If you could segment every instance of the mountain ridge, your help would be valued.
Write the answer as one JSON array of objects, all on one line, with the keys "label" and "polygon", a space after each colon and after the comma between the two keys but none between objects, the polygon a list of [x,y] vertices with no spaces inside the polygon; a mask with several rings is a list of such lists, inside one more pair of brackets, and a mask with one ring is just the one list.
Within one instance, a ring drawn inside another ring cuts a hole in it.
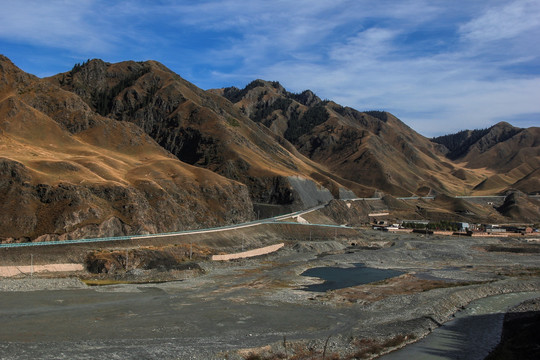
[{"label": "mountain ridge", "polygon": [[[326,170],[288,150],[269,131],[246,118],[242,112],[221,96],[200,89],[184,80],[162,65],[155,62],[125,62],[109,64],[96,60],[92,60],[69,72],[57,75],[48,79],[67,90],[80,94],[87,104],[97,110],[101,103],[96,101],[103,93],[112,94],[112,99],[106,97],[107,108],[105,115],[116,120],[133,122],[140,127],[163,147],[182,161],[205,168],[229,178],[240,181],[248,186],[255,202],[291,205],[302,202],[295,189],[290,190],[291,186],[287,178],[291,176],[302,176],[306,179],[326,188],[338,198],[338,189],[347,187],[339,183],[339,179],[325,175]],[[88,78],[98,79],[89,83]],[[146,67],[149,71],[140,71]]]},{"label": "mountain ridge", "polygon": [[[441,171],[442,167],[433,162],[445,162],[436,145],[417,133],[391,114],[377,111],[361,112],[351,108],[344,107],[328,100],[322,101],[309,90],[302,92],[308,100],[305,105],[297,102],[298,95],[287,92],[276,82],[267,82],[257,79],[242,90],[219,89],[210,91],[220,94],[233,93],[236,106],[254,121],[263,124],[278,135],[284,137],[295,145],[302,154],[315,161],[322,163],[340,176],[368,187],[398,195],[406,196],[418,193],[428,193],[432,190],[439,192],[450,191],[436,179],[429,180],[420,186],[415,185],[421,180],[418,176],[412,181],[403,178],[399,173],[421,173],[425,180],[430,178],[428,172]],[[403,163],[411,163],[415,169],[411,172],[407,166],[402,166],[393,158],[400,158]],[[368,177],[361,172],[369,168]],[[415,147],[408,146],[414,142]]]},{"label": "mountain ridge", "polygon": [[534,193],[540,190],[540,178],[534,175],[540,171],[540,127],[518,128],[513,126],[506,122],[500,122],[488,128],[480,130],[465,130],[457,133],[435,138],[432,140],[444,146],[450,143],[447,156],[455,162],[458,162],[471,169],[483,169],[485,173],[484,179],[473,188],[479,192],[492,191],[498,188],[501,194],[511,189],[517,189],[527,193]]},{"label": "mountain ridge", "polygon": [[[309,90],[296,94],[290,93],[277,82],[258,79],[248,84],[244,89],[233,88],[213,89],[209,91],[229,98],[254,121],[263,124],[275,133],[286,138],[294,144],[302,154],[313,160],[324,164],[344,178],[397,195],[405,196],[443,193],[456,194],[502,194],[514,188],[529,193],[538,192],[538,185],[533,175],[540,167],[540,154],[538,150],[539,128],[519,129],[503,121],[484,130],[468,130],[431,139],[422,136],[391,114],[383,111],[362,111],[340,105],[328,100],[322,100]],[[318,117],[314,116],[314,121],[305,121],[303,125],[297,125],[309,111],[317,109]],[[353,175],[369,167],[372,178]],[[303,104],[296,101],[303,93],[309,101]],[[350,160],[358,165],[344,163],[343,159]],[[291,136],[291,128],[301,129],[293,132],[296,136]],[[347,129],[336,135],[336,129]],[[399,166],[405,163],[409,166]]]},{"label": "mountain ridge", "polygon": [[112,120],[94,113],[77,95],[59,88],[47,81],[25,73],[4,57],[0,62],[0,195],[3,201],[0,205],[0,237],[8,241],[48,240],[163,232],[246,221],[253,218],[253,209],[245,185],[222,177],[212,172],[180,162],[148,136],[137,125]]},{"label": "mountain ridge", "polygon": [[[348,199],[357,197],[486,194],[505,194],[516,190],[531,194],[540,190],[540,128],[519,129],[503,123],[481,132],[473,140],[467,132],[453,149],[417,133],[392,114],[382,111],[360,111],[320,98],[309,89],[298,94],[288,92],[279,82],[255,80],[243,89],[233,88],[202,90],[156,61],[109,63],[96,59],[76,65],[69,71],[42,79],[20,70],[6,57],[0,55],[0,195],[3,201],[0,207],[1,241],[49,240],[176,231],[204,226],[214,226],[252,220],[261,209],[278,207],[282,211],[298,210],[337,199]],[[539,210],[516,211],[519,204],[533,209],[535,203],[512,198],[503,209],[511,217],[533,218]],[[454,160],[447,155],[461,147],[466,149]]]}]

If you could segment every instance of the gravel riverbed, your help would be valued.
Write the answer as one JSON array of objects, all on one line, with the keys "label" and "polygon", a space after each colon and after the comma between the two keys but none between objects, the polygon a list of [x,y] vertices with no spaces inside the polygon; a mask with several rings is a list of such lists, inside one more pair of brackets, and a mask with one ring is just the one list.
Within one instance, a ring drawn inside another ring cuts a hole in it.
[{"label": "gravel riverbed", "polygon": [[[359,241],[394,244],[369,250],[362,246],[350,246],[350,239],[288,243],[280,252],[253,259],[223,263],[201,262],[200,266],[206,271],[203,275],[160,284],[113,285],[101,287],[88,287],[75,278],[49,279],[32,278],[0,280],[0,299],[3,305],[0,311],[0,356],[7,359],[52,358],[82,359],[90,357],[97,358],[223,359],[241,359],[251,352],[257,352],[263,357],[286,353],[325,354],[345,357],[370,347],[374,355],[423,337],[473,300],[497,294],[540,290],[540,280],[538,275],[539,253],[509,253],[485,250],[485,246],[504,243],[519,246],[521,239],[488,239],[431,237],[409,234],[381,234],[365,230],[359,233]],[[322,281],[299,275],[308,268],[329,266],[350,267],[359,263],[375,268],[400,270],[404,275],[374,284],[363,285],[322,293],[303,291],[303,286]]]}]

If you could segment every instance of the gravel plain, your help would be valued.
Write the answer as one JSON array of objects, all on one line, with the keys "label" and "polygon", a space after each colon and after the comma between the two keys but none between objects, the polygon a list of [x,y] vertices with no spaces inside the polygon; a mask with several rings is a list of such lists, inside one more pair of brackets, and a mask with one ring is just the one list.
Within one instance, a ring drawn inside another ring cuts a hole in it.
[{"label": "gravel plain", "polygon": [[[497,294],[540,290],[539,268],[540,254],[534,251],[522,252],[486,251],[488,245],[511,245],[517,247],[526,243],[526,239],[469,238],[383,233],[365,230],[360,232],[357,239],[289,242],[276,253],[256,258],[222,262],[199,262],[205,273],[200,276],[158,284],[131,284],[87,287],[76,278],[32,278],[0,280],[0,322],[0,357],[5,359],[58,358],[83,359],[87,358],[242,359],[252,352],[267,357],[305,353],[321,358],[323,352],[343,357],[378,344],[371,357],[423,337],[473,300]],[[382,282],[322,293],[303,291],[302,287],[322,280],[299,275],[308,268],[326,266],[349,267],[361,262],[368,267],[400,270],[406,274]],[[375,244],[369,250],[365,244]]]}]

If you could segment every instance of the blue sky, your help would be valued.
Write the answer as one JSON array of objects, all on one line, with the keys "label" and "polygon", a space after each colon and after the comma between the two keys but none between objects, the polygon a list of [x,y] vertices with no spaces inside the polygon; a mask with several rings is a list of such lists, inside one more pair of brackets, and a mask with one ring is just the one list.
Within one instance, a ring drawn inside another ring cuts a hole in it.
[{"label": "blue sky", "polygon": [[114,1],[97,0],[55,1],[0,0],[3,6],[0,15],[0,51],[22,69],[41,77],[67,71],[76,63],[95,58],[111,62],[127,60],[156,60],[203,89],[231,86],[242,87],[256,78],[281,82],[292,93],[310,89],[321,97],[361,110],[385,110],[391,112],[424,136],[434,136],[466,129],[484,128],[504,120],[521,127],[540,126],[540,0],[442,1],[407,0],[395,1],[329,0],[261,1],[257,0],[189,1]]}]

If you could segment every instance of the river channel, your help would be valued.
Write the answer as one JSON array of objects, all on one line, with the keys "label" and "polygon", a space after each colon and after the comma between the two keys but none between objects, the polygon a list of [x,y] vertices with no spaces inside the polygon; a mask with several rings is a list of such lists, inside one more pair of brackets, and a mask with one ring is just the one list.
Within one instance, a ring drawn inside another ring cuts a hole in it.
[{"label": "river channel", "polygon": [[471,302],[465,309],[457,313],[454,319],[444,324],[419,341],[380,358],[384,360],[413,359],[419,360],[424,359],[456,359],[469,360],[484,359],[499,342],[505,313],[510,308],[530,299],[540,297],[540,292],[524,292],[492,296]]}]

